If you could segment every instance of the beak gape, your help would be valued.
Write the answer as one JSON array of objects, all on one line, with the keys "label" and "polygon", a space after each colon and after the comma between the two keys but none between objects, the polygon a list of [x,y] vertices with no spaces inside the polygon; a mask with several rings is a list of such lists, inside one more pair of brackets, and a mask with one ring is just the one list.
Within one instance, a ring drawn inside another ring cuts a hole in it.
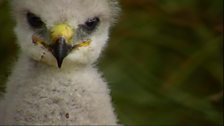
[{"label": "beak gape", "polygon": [[64,37],[60,37],[53,43],[55,44],[50,45],[51,51],[55,58],[56,58],[57,62],[59,68],[61,68],[64,58],[69,54],[72,49],[72,46],[67,44],[66,39]]}]

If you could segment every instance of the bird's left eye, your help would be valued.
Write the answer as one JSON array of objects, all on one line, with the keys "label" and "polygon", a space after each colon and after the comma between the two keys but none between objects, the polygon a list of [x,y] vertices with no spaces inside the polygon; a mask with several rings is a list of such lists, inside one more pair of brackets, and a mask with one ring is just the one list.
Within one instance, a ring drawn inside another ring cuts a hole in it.
[{"label": "bird's left eye", "polygon": [[85,22],[85,27],[88,29],[86,30],[92,31],[96,28],[100,21],[101,20],[97,17],[93,17],[95,18],[89,19]]}]

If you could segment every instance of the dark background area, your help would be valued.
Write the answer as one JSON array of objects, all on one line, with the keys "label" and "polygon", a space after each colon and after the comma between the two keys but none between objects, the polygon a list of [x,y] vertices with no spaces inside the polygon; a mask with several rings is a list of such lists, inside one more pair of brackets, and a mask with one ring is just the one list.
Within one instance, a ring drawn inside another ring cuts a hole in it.
[{"label": "dark background area", "polygon": [[[112,31],[111,39],[108,46],[99,62],[99,65],[109,83],[112,91],[113,102],[119,117],[121,124],[138,125],[152,125],[165,126],[186,125],[209,126],[223,125],[223,16],[223,0],[120,0],[123,11],[119,21]],[[10,11],[6,0],[0,0],[0,90],[3,91],[5,82],[10,72],[12,65],[15,60],[18,49],[15,43],[15,36],[13,33],[13,28],[14,24],[10,16]]]}]

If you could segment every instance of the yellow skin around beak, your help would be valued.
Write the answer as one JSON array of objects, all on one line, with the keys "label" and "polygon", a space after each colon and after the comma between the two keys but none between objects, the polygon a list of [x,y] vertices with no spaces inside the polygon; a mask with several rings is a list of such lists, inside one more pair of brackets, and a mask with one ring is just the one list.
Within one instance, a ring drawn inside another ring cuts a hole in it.
[{"label": "yellow skin around beak", "polygon": [[[73,36],[75,35],[75,31],[71,28],[72,27],[66,24],[59,24],[57,25],[56,25],[50,30],[51,36],[50,36],[52,41],[51,44],[54,44],[58,38],[62,37],[65,38],[66,42],[68,45],[72,45]],[[40,45],[46,47],[47,49],[49,45],[46,44],[43,38],[41,38],[38,36],[37,35],[33,35],[32,38],[34,44]],[[74,48],[79,47],[86,47],[90,45],[91,41],[92,40],[87,40],[85,41],[84,41],[80,43],[79,44],[74,46]]]},{"label": "yellow skin around beak", "polygon": [[91,41],[90,39],[84,41],[76,42],[74,42],[78,44],[73,45],[73,37],[75,36],[75,32],[69,25],[65,24],[57,24],[59,25],[55,25],[50,31],[50,36],[51,40],[49,44],[47,44],[45,40],[39,36],[34,34],[32,37],[33,43],[36,45],[38,45],[45,48],[46,49],[50,52],[51,52],[54,57],[56,58],[57,62],[59,68],[61,68],[64,58],[74,49],[76,49],[82,47],[86,47],[90,45]]},{"label": "yellow skin around beak", "polygon": [[71,45],[72,43],[73,37],[75,33],[75,32],[69,25],[65,24],[59,24],[55,26],[51,29],[50,33],[51,31],[51,37],[53,42],[55,42],[58,38],[62,37],[65,38],[66,42]]}]

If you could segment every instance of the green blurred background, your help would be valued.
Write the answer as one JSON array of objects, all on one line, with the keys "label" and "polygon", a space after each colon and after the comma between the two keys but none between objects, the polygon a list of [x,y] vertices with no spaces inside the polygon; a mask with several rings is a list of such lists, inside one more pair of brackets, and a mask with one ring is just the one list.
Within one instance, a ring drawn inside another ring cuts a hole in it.
[{"label": "green blurred background", "polygon": [[[210,126],[223,125],[223,17],[223,0],[120,0],[123,11],[120,20],[112,32],[111,40],[100,61],[99,65],[109,83],[112,91],[113,102],[119,117],[121,124],[130,125],[153,125],[161,126],[165,125],[169,126],[182,125]],[[0,80],[1,90],[4,91],[4,84],[14,61],[15,61],[18,50],[15,41],[15,36],[13,32],[14,23],[10,17],[10,12],[6,0],[0,0]]]}]

